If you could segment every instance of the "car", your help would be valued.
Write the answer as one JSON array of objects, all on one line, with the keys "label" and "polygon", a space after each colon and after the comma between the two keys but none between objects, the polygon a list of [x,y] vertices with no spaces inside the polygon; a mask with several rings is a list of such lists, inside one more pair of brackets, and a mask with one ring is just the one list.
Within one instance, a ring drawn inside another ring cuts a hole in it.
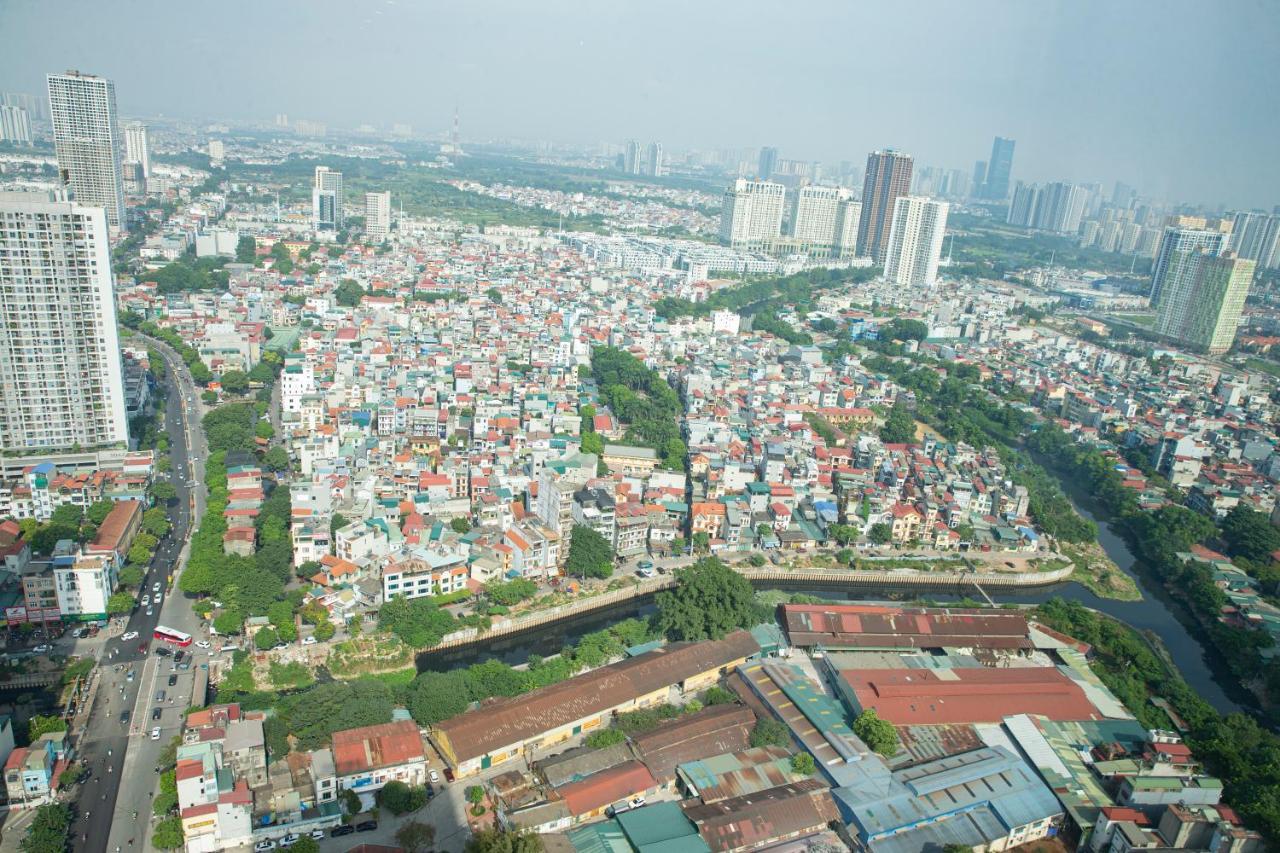
[{"label": "car", "polygon": [[351,834],[355,832],[355,827],[348,825],[340,825],[330,830],[329,837],[334,838]]},{"label": "car", "polygon": [[186,652],[182,650],[177,650],[174,655],[174,662],[179,663],[185,658]]},{"label": "car", "polygon": [[126,710],[121,713],[119,718],[121,725],[127,725],[129,721],[130,716],[130,712]]},{"label": "car", "polygon": [[637,575],[644,578],[651,578],[655,576],[655,571],[651,568],[641,568],[636,571]]},{"label": "car", "polygon": [[319,829],[313,829],[309,834],[310,837],[315,840],[322,840],[326,837],[324,831]]},{"label": "car", "polygon": [[148,607],[145,612],[147,617],[153,616],[154,614],[153,608],[149,607]]},{"label": "car", "polygon": [[[145,653],[147,649],[147,644],[148,643],[144,642],[139,644],[138,649],[139,652]],[[158,655],[160,652],[158,649],[157,651]]]},{"label": "car", "polygon": [[42,644],[34,647],[32,652],[39,653],[46,653],[52,650],[52,646],[47,644]]},{"label": "car", "polygon": [[133,669],[129,669],[126,676],[127,681],[132,682],[135,676],[135,672]]},{"label": "car", "polygon": [[160,702],[164,701],[166,695],[166,691],[162,689],[156,692],[155,697],[155,701]]},{"label": "car", "polygon": [[161,582],[157,581],[153,583],[152,588],[153,592],[159,592],[161,588]]},{"label": "car", "polygon": [[160,719],[162,714],[162,708],[157,707],[153,709],[151,720],[156,721]]},{"label": "car", "polygon": [[178,676],[175,674],[171,674],[168,678],[168,686],[176,686]]},{"label": "car", "polygon": [[272,647],[272,650],[277,650],[286,649],[288,646],[284,643],[278,643]]},{"label": "car", "polygon": [[356,832],[365,832],[376,831],[378,827],[378,822],[373,820],[364,821],[355,825]]},{"label": "car", "polygon": [[156,656],[166,657],[172,655],[172,651],[166,647],[162,646],[157,646],[155,652]]},{"label": "car", "polygon": [[254,851],[266,851],[276,849],[276,841],[269,839],[258,842],[254,846]]},{"label": "car", "polygon": [[178,669],[183,670],[189,670],[191,665],[191,661],[187,660],[178,665]]},{"label": "car", "polygon": [[642,796],[635,796],[628,801],[628,806],[631,808],[639,808],[645,805],[647,800]]},{"label": "car", "polygon": [[302,645],[313,645],[317,644],[318,640],[313,636],[308,636],[302,640]]},{"label": "car", "polygon": [[663,566],[659,566],[655,569],[659,575],[665,575],[667,572],[667,568]]},{"label": "car", "polygon": [[641,561],[636,565],[641,569],[650,569],[654,567],[654,565],[651,561],[643,560],[645,561]]},{"label": "car", "polygon": [[124,633],[121,637],[121,641],[127,641],[125,642],[138,638],[138,632],[134,631]]},{"label": "car", "polygon": [[155,607],[159,608],[161,606],[163,598],[159,593],[155,597],[154,603]]},{"label": "car", "polygon": [[150,734],[150,739],[154,741],[160,739],[160,735],[161,731],[160,727],[153,727]]},{"label": "car", "polygon": [[281,839],[279,843],[281,847],[286,847],[291,846],[297,842],[301,837],[295,833],[290,833]]},{"label": "car", "polygon": [[151,601],[150,595],[144,595],[141,599],[140,603],[144,607],[148,606]]},{"label": "car", "polygon": [[199,648],[208,650],[210,647],[210,643],[207,641],[201,640],[194,643]]},{"label": "car", "polygon": [[440,783],[440,777],[437,771],[431,768],[428,773],[428,778],[431,784],[435,785]]}]

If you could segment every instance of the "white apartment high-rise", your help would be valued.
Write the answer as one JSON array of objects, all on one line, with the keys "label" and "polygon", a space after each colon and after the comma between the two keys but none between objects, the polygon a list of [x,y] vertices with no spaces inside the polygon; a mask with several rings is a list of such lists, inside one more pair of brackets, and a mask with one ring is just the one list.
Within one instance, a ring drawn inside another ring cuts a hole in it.
[{"label": "white apartment high-rise", "polygon": [[897,284],[909,287],[931,286],[935,282],[949,208],[947,203],[919,196],[902,196],[895,201],[885,259],[885,278]]},{"label": "white apartment high-rise", "polygon": [[852,200],[852,194],[847,188],[806,185],[792,195],[790,235],[799,241],[818,246],[830,246],[851,253],[855,250],[861,203]]},{"label": "white apartment high-rise", "polygon": [[1234,340],[1256,266],[1255,261],[1237,257],[1232,253],[1219,254],[1207,248],[1172,253],[1165,271],[1165,279],[1155,329],[1157,333],[1190,347],[1213,354],[1220,354],[1229,350]]},{"label": "white apartment high-rise", "polygon": [[365,192],[365,228],[367,236],[373,239],[381,241],[389,237],[391,222],[391,195],[389,191],[382,192]]},{"label": "white apartment high-rise", "polygon": [[124,124],[125,154],[125,161],[140,165],[143,179],[151,176],[149,153],[148,127],[137,121]]},{"label": "white apartment high-rise", "polygon": [[127,226],[123,188],[123,144],[117,118],[114,84],[105,78],[70,71],[61,75],[47,75],[50,110],[58,167],[62,181],[73,190],[76,202],[105,209],[109,227],[125,230]]},{"label": "white apartment high-rise", "polygon": [[720,237],[724,243],[737,247],[776,238],[780,235],[785,201],[785,188],[783,184],[764,181],[754,181],[740,178],[725,192],[721,216]]},{"label": "white apartment high-rise", "polygon": [[117,329],[106,214],[101,207],[87,206],[68,199],[65,190],[49,192],[0,192],[0,451],[22,453],[127,446],[128,433],[121,357]]},{"label": "white apartment high-rise", "polygon": [[1268,214],[1255,211],[1234,213],[1230,241],[1230,249],[1242,258],[1256,261],[1259,268],[1273,268],[1280,267],[1280,214]]},{"label": "white apartment high-rise", "polygon": [[660,177],[665,174],[664,151],[661,143],[654,141],[646,148],[644,173],[651,176]]},{"label": "white apartment high-rise", "polygon": [[20,145],[29,146],[33,144],[29,113],[23,107],[0,105],[0,141],[5,141]]},{"label": "white apartment high-rise", "polygon": [[642,150],[639,142],[635,140],[629,140],[626,144],[623,161],[623,171],[629,174],[640,174],[643,162],[642,157]]},{"label": "white apartment high-rise", "polygon": [[211,165],[216,166],[220,166],[225,159],[225,145],[220,139],[210,139],[207,147]]},{"label": "white apartment high-rise", "polygon": [[343,174],[324,166],[316,166],[312,198],[313,204],[313,226],[318,230],[340,230],[344,223],[343,198]]},{"label": "white apartment high-rise", "polygon": [[1153,307],[1159,304],[1167,284],[1170,266],[1178,255],[1204,250],[1216,256],[1226,249],[1231,235],[1228,231],[1203,227],[1180,227],[1176,224],[1165,227],[1152,267],[1152,284],[1149,296]]}]

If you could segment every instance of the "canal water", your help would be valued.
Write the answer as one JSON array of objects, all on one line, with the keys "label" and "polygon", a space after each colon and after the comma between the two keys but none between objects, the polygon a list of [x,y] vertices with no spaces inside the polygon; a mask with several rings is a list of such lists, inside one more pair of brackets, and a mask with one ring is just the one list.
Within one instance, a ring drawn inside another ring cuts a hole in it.
[{"label": "canal water", "polygon": [[[1025,591],[1002,591],[991,596],[998,603],[1037,604],[1056,597],[1079,602],[1157,636],[1187,682],[1195,691],[1222,713],[1248,710],[1239,702],[1249,702],[1222,663],[1218,662],[1174,615],[1175,604],[1161,585],[1135,569],[1136,559],[1122,538],[1083,506],[1076,506],[1079,513],[1098,524],[1100,544],[1121,570],[1135,579],[1143,593],[1142,601],[1127,602],[1101,598],[1074,581]],[[627,618],[651,615],[655,610],[652,595],[485,643],[437,652],[423,652],[417,659],[418,670],[445,671],[488,659],[497,659],[514,666],[525,663],[531,655],[550,656],[577,642],[580,637]],[[904,587],[823,588],[803,582],[757,586],[812,594],[826,599],[859,601],[900,600],[918,597],[940,602],[961,597],[962,590],[954,596]]]}]

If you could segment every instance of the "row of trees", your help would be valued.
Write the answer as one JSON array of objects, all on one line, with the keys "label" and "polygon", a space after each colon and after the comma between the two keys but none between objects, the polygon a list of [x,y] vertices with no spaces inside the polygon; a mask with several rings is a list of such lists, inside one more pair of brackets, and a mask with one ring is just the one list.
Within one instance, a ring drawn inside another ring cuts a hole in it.
[{"label": "row of trees", "polygon": [[764,309],[786,305],[803,305],[812,301],[815,291],[827,290],[846,284],[871,280],[881,271],[877,268],[860,269],[810,269],[789,276],[765,278],[736,287],[719,290],[700,302],[668,297],[655,302],[654,308],[657,315],[670,319],[685,317],[704,317],[717,310],[737,311],[751,307]]}]

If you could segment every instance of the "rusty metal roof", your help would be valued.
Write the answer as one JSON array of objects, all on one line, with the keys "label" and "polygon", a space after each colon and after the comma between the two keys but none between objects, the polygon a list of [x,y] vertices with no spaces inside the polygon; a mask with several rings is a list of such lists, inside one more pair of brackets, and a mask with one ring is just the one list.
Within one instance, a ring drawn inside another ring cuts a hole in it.
[{"label": "rusty metal roof", "polygon": [[682,763],[677,772],[690,791],[694,792],[705,804],[738,797],[801,780],[805,777],[792,773],[790,767],[792,755],[786,748],[774,746],[752,748],[699,760]]},{"label": "rusty metal roof", "polygon": [[715,853],[757,849],[779,839],[819,830],[840,817],[826,785],[814,778],[710,804],[681,804],[686,816],[698,826],[699,832]]},{"label": "rusty metal roof", "polygon": [[918,648],[963,647],[1012,649],[1032,649],[1026,617],[1019,613],[984,610],[856,605],[782,605],[784,623],[793,645],[805,647],[818,645],[835,648]]},{"label": "rusty metal roof", "polygon": [[674,777],[677,766],[682,763],[710,756],[733,752],[747,748],[751,730],[756,720],[755,714],[747,707],[735,704],[709,706],[697,712],[666,722],[650,732],[634,737],[633,742],[640,757],[658,779],[663,780]]}]

